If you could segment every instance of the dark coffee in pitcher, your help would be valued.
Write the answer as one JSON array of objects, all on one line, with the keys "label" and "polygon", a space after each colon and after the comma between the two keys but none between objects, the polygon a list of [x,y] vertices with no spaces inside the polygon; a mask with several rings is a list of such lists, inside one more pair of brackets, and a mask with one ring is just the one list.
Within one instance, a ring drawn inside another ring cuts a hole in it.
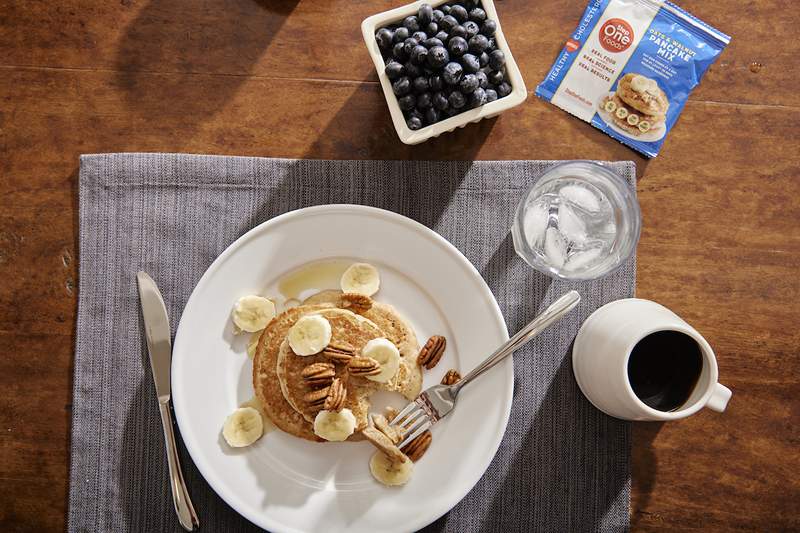
[{"label": "dark coffee in pitcher", "polygon": [[642,402],[654,409],[667,412],[675,410],[683,405],[688,400],[696,385],[703,367],[703,356],[701,347],[691,336],[677,331],[659,331],[650,334],[640,340],[632,349],[628,363],[628,378],[635,394]]}]

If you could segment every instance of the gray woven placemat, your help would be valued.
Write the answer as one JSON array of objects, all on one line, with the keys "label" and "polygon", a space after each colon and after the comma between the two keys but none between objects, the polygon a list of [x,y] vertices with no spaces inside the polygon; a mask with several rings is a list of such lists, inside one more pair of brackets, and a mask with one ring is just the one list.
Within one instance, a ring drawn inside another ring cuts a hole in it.
[{"label": "gray woven placemat", "polygon": [[[170,497],[161,428],[152,379],[144,355],[135,279],[137,270],[146,270],[157,280],[168,305],[173,332],[189,294],[207,267],[233,240],[255,225],[288,210],[325,203],[355,203],[380,207],[404,214],[436,230],[464,253],[483,275],[500,303],[510,332],[517,330],[568,288],[577,288],[584,297],[578,311],[527,346],[527,355],[515,357],[515,390],[510,422],[500,449],[483,478],[461,503],[427,529],[459,532],[558,531],[617,531],[629,528],[630,425],[599,413],[576,388],[568,353],[580,323],[599,305],[634,294],[635,261],[599,282],[580,283],[555,282],[529,268],[515,255],[508,229],[515,206],[522,193],[551,162],[533,161],[499,162],[347,161],[294,160],[154,154],[83,155],[80,170],[80,285],[76,343],[68,526],[70,531],[179,531]],[[182,447],[184,471],[204,532],[247,531],[257,529],[227,506],[205,482]],[[634,163],[624,162],[611,165],[633,184]]]}]

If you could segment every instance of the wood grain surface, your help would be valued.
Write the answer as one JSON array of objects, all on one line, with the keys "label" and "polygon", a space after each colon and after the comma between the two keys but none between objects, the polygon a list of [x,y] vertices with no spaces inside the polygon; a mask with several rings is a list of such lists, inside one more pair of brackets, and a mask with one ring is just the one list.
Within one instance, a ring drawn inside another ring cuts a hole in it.
[{"label": "wood grain surface", "polygon": [[0,0],[0,503],[0,531],[51,531],[64,529],[68,473],[72,360],[77,299],[76,185],[79,153],[147,151],[345,159],[631,159],[637,163],[644,228],[639,249],[638,295],[669,306],[706,336],[718,354],[721,380],[735,391],[726,414],[704,412],[676,424],[634,424],[632,526],[634,531],[701,530],[799,530],[800,474],[800,275],[800,97],[798,72],[800,5],[780,0],[682,0],[681,6],[733,36],[731,44],[694,93],[659,157],[649,162],[598,131],[532,95],[584,8],[586,0],[496,0],[500,19],[531,94],[523,107],[416,147],[401,145],[393,131],[384,99],[359,33],[362,18],[400,4],[396,1],[294,0],[123,0],[116,2],[93,0]]}]

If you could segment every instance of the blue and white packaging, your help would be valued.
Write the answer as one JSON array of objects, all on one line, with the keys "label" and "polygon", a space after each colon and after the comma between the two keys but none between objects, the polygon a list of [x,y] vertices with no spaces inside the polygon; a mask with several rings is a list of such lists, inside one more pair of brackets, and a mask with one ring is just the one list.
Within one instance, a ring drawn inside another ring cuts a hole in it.
[{"label": "blue and white packaging", "polygon": [[691,91],[730,41],[730,37],[699,20],[668,1],[656,0],[591,0],[575,32],[571,35],[546,78],[536,89],[537,95],[587,122],[619,141],[650,157],[656,156],[681,112]]}]

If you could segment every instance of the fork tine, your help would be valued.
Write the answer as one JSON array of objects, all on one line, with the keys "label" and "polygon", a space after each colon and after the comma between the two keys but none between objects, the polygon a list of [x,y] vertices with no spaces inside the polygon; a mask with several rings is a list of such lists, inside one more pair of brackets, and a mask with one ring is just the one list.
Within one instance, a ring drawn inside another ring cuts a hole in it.
[{"label": "fork tine", "polygon": [[413,423],[406,427],[401,428],[405,435],[409,435],[413,433],[420,427],[426,424],[430,424],[430,420],[426,414],[425,416],[419,417]]},{"label": "fork tine", "polygon": [[407,445],[416,438],[423,433],[429,429],[432,425],[430,421],[426,418],[424,423],[411,433],[402,440],[397,446],[398,448],[402,448]]},{"label": "fork tine", "polygon": [[427,416],[424,410],[419,408],[413,412],[409,415],[404,418],[397,426],[406,431],[408,431],[411,426],[417,423],[418,420]]},{"label": "fork tine", "polygon": [[392,419],[389,423],[390,425],[394,425],[411,413],[413,410],[420,408],[416,402],[409,402],[403,410],[399,412],[397,416]]}]

